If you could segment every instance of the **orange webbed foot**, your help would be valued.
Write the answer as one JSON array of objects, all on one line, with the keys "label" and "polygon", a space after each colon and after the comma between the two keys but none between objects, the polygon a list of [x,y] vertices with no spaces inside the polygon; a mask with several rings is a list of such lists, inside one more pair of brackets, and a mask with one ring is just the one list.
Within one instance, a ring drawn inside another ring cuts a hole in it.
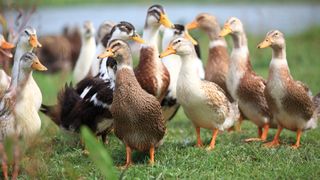
[{"label": "orange webbed foot", "polygon": [[267,143],[266,144],[265,142],[264,147],[270,148],[274,148],[279,146],[280,144],[280,142],[278,141],[272,141]]},{"label": "orange webbed foot", "polygon": [[260,138],[249,138],[244,140],[246,141],[244,142],[248,142],[246,143],[251,142],[253,142],[266,141]]}]

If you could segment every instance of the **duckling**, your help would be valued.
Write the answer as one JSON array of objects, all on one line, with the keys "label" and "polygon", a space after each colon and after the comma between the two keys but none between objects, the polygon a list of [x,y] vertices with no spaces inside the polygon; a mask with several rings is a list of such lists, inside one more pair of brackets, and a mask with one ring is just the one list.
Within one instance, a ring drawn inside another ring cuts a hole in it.
[{"label": "duckling", "polygon": [[280,143],[279,137],[283,128],[297,132],[296,143],[292,147],[296,149],[300,147],[300,140],[302,132],[306,130],[315,128],[317,125],[317,115],[314,103],[307,87],[300,82],[294,80],[290,73],[286,56],[286,47],[284,34],[278,30],[273,30],[268,32],[263,42],[258,45],[258,48],[263,48],[272,47],[272,57],[269,69],[269,75],[265,92],[268,104],[274,118],[278,124],[278,129],[273,141],[265,144],[265,146],[270,147],[278,146]]},{"label": "duckling", "polygon": [[[161,59],[163,63],[166,67],[170,75],[170,81],[168,89],[166,94],[164,98],[161,103],[162,108],[165,121],[166,122],[173,118],[180,106],[177,101],[176,96],[176,89],[179,72],[181,65],[181,61],[179,56],[174,54],[172,54],[172,55],[164,57]],[[174,29],[165,29],[164,32],[162,42],[162,49],[164,49],[169,45],[170,41],[179,37],[191,37],[185,30],[185,26],[176,23]],[[198,59],[196,66],[197,65],[199,77],[204,80],[204,70],[202,62],[200,58],[200,54],[198,49],[197,53]],[[192,40],[193,41],[195,48],[200,46],[199,45],[196,41],[192,39]]]},{"label": "duckling", "polygon": [[196,64],[197,59],[194,47],[190,41],[183,38],[178,38],[173,40],[165,51],[160,54],[161,58],[171,54],[176,54],[180,56],[182,64],[179,74],[177,85],[177,98],[187,116],[192,122],[196,129],[197,137],[197,146],[199,147],[203,145],[200,136],[200,128],[211,129],[213,132],[212,139],[207,150],[213,150],[215,147],[215,143],[219,130],[225,130],[231,127],[239,117],[239,112],[237,102],[230,103],[223,89],[213,82],[206,81],[199,78],[195,64]]},{"label": "duckling", "polygon": [[[107,143],[107,137],[106,137],[112,128],[113,120],[110,110],[111,103],[112,103],[115,80],[116,64],[115,60],[111,58],[104,58],[101,62],[99,72],[95,77],[88,77],[79,82],[75,88],[70,85],[66,85],[64,90],[61,90],[58,96],[58,103],[52,106],[42,105],[41,111],[51,118],[55,123],[63,129],[73,132],[79,132],[81,125],[87,125],[97,136],[101,135],[104,142]],[[144,42],[137,33],[133,25],[127,22],[121,22],[112,28],[111,32],[102,39],[103,46],[107,45],[109,41],[115,38],[120,38],[124,40],[133,40],[139,42]]]},{"label": "duckling", "polygon": [[102,53],[105,49],[105,48],[102,43],[102,39],[108,34],[111,32],[112,28],[116,25],[114,22],[108,21],[104,21],[99,27],[96,34],[96,40],[97,44],[96,51],[96,56],[93,57],[93,59],[90,72],[91,72],[91,76],[95,76],[99,73],[99,69],[100,62],[98,58],[97,60],[97,56]]},{"label": "duckling", "polygon": [[125,166],[127,167],[132,163],[131,156],[132,149],[140,151],[145,151],[149,150],[150,156],[150,164],[154,164],[154,152],[159,143],[164,137],[166,129],[159,101],[153,96],[143,90],[136,78],[133,69],[131,52],[128,44],[121,40],[114,40],[110,42],[107,50],[98,57],[102,58],[110,56],[114,58],[117,62],[116,82],[114,96],[111,108],[111,110],[114,120],[114,133],[126,146],[126,150],[127,158]]},{"label": "duckling", "polygon": [[143,34],[143,39],[147,42],[141,47],[140,54],[140,60],[138,65],[135,70],[135,74],[139,83],[144,90],[153,95],[161,102],[163,98],[164,98],[168,88],[170,80],[170,76],[167,69],[159,58],[158,45],[158,37],[160,25],[162,25],[168,28],[174,28],[174,24],[171,23],[166,14],[163,7],[160,5],[152,5],[148,10],[144,29]]},{"label": "duckling", "polygon": [[269,128],[276,128],[277,126],[276,122],[273,121],[272,116],[267,104],[266,98],[264,92],[266,85],[266,81],[255,73],[252,68],[249,57],[249,52],[247,44],[247,40],[242,23],[238,18],[232,17],[225,22],[223,30],[218,34],[222,37],[231,34],[233,41],[234,46],[231,53],[230,60],[229,69],[226,81],[227,88],[230,94],[234,100],[238,101],[239,107],[241,111],[244,115],[246,117],[258,126],[258,132],[259,138],[252,138],[246,139],[247,142],[254,141],[264,141],[266,140]]},{"label": "duckling", "polygon": [[76,63],[73,74],[74,82],[77,83],[79,82],[87,76],[90,70],[93,58],[95,57],[96,44],[94,35],[95,31],[92,22],[88,21],[85,21],[83,27],[81,34],[82,40],[82,44],[80,52],[80,54]]},{"label": "duckling", "polygon": [[[33,122],[36,118],[40,119],[36,111],[30,111],[23,115],[19,114],[19,106],[15,106],[21,101],[25,101],[26,100],[22,95],[25,88],[28,80],[32,75],[32,70],[36,70],[43,71],[47,68],[43,66],[35,54],[31,52],[26,52],[21,58],[18,66],[19,72],[17,75],[17,83],[16,89],[12,89],[1,97],[0,104],[0,147],[1,145],[0,153],[2,156],[2,167],[5,180],[8,179],[7,167],[6,160],[6,155],[3,146],[2,142],[8,137],[21,136],[26,140],[30,137],[35,135],[35,131],[32,131],[33,127],[32,123],[27,122]],[[18,159],[17,155],[18,147],[14,147],[15,155],[14,161],[17,165]],[[13,177],[18,174],[18,166],[14,165],[13,172]]]}]

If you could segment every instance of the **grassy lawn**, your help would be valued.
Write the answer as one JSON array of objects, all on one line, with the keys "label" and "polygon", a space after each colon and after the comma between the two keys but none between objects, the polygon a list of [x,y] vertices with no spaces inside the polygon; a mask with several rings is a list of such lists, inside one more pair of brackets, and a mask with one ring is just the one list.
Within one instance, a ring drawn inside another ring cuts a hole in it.
[{"label": "grassy lawn", "polygon": [[[169,123],[164,143],[156,153],[156,164],[152,167],[148,165],[149,154],[135,152],[133,156],[134,166],[125,171],[118,170],[118,175],[125,179],[207,179],[218,178],[229,179],[233,178],[246,179],[252,178],[259,179],[294,179],[315,179],[320,176],[320,133],[319,128],[303,134],[302,139],[302,148],[293,151],[288,145],[295,142],[295,133],[285,130],[281,136],[283,144],[280,148],[274,149],[263,148],[260,143],[244,143],[243,139],[257,136],[257,128],[251,122],[245,122],[242,127],[242,132],[220,133],[218,136],[215,150],[209,153],[204,149],[195,148],[195,130],[181,109],[176,117]],[[41,115],[43,123],[41,132],[22,158],[21,179],[103,179],[102,175],[89,158],[82,153],[82,147],[79,140],[79,136],[65,133],[61,131],[47,118]],[[314,94],[320,90],[320,60],[319,55],[320,43],[319,28],[314,28],[309,31],[298,35],[287,37],[287,56],[293,77],[304,82],[310,87]],[[60,74],[53,76],[35,74],[36,79],[43,92],[43,103],[48,104],[54,103],[57,92],[67,80]],[[271,57],[271,50],[257,50],[256,45],[265,37],[255,37],[249,36],[249,40],[252,63],[258,74],[267,77],[268,67]],[[125,163],[125,146],[112,134],[109,145],[105,146],[112,157],[117,167]],[[202,45],[203,60],[207,58],[207,40],[205,35],[196,31],[192,34],[199,39]],[[211,137],[211,131],[202,129],[202,138],[207,146]],[[268,141],[273,138],[276,130],[270,130]]]}]

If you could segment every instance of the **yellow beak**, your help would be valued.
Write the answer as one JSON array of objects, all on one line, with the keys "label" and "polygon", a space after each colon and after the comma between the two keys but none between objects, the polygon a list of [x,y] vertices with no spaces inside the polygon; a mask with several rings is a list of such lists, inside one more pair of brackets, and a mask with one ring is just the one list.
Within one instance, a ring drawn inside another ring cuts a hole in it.
[{"label": "yellow beak", "polygon": [[159,57],[162,58],[172,54],[176,54],[176,50],[174,50],[172,45],[170,44],[165,51],[162,52]]},{"label": "yellow beak", "polygon": [[219,36],[222,37],[223,37],[231,33],[232,31],[229,24],[225,24],[223,29],[220,31]]},{"label": "yellow beak", "polygon": [[15,47],[14,45],[8,42],[7,42],[4,40],[1,45],[0,47],[3,49],[11,49]]},{"label": "yellow beak", "polygon": [[188,32],[188,30],[185,30],[185,31],[184,35],[186,39],[188,39],[195,45],[199,44],[198,43]]},{"label": "yellow beak", "polygon": [[161,13],[160,16],[160,23],[164,26],[168,28],[174,28],[174,25],[165,14]]},{"label": "yellow beak", "polygon": [[37,60],[34,60],[31,66],[32,69],[40,71],[45,71],[48,69],[38,60],[40,59],[35,59]]},{"label": "yellow beak", "polygon": [[146,42],[137,34],[136,34],[130,38],[132,39],[132,40],[137,42],[138,43],[142,44]]},{"label": "yellow beak", "polygon": [[38,48],[42,47],[42,46],[37,39],[37,36],[35,35],[30,35],[29,42],[32,47],[35,48],[40,47]]},{"label": "yellow beak", "polygon": [[106,57],[113,57],[114,56],[114,52],[113,54],[112,49],[108,48],[107,50],[106,48],[106,51],[99,55],[98,58],[101,59],[105,58]]},{"label": "yellow beak", "polygon": [[268,38],[267,38],[257,46],[257,48],[262,49],[262,48],[266,48],[272,45],[271,40]]},{"label": "yellow beak", "polygon": [[198,28],[199,24],[197,23],[199,22],[193,21],[192,22],[187,24],[186,27],[187,30],[189,30],[193,29]]}]

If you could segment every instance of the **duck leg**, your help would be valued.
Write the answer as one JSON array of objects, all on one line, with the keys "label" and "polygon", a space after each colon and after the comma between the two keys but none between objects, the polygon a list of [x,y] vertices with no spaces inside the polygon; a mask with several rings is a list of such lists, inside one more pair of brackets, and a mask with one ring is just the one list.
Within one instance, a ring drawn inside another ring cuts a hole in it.
[{"label": "duck leg", "polygon": [[209,146],[207,149],[209,151],[213,150],[215,147],[216,138],[218,134],[219,130],[218,129],[214,129],[213,132],[212,138]]},{"label": "duck leg", "polygon": [[2,143],[0,143],[0,151],[1,157],[2,169],[4,180],[8,180],[8,173],[7,158],[6,153],[4,147]]},{"label": "duck leg", "polygon": [[299,128],[297,131],[296,143],[290,147],[294,148],[292,149],[296,149],[300,147],[300,140],[302,132],[301,128],[300,130]]},{"label": "duck leg", "polygon": [[196,127],[197,140],[197,144],[195,145],[198,147],[202,147],[203,145],[200,134],[200,127]]},{"label": "duck leg", "polygon": [[149,161],[150,165],[152,165],[154,164],[154,156],[155,150],[154,145],[151,145],[149,153],[150,153],[150,163]]},{"label": "duck leg", "polygon": [[20,151],[18,141],[18,139],[16,135],[15,138],[16,136],[15,140],[14,155],[14,162],[13,167],[12,180],[16,180],[18,176],[19,172],[19,167],[20,155]]},{"label": "duck leg", "polygon": [[259,138],[249,138],[244,141],[246,142],[250,142],[261,141],[265,141],[267,138],[268,133],[269,129],[269,124],[267,123],[265,124],[264,124],[263,128],[265,130],[261,130],[263,129],[261,128],[259,126],[258,131]]},{"label": "duck leg", "polygon": [[132,163],[132,151],[130,147],[126,144],[126,162],[125,166],[126,168],[130,166]]},{"label": "duck leg", "polygon": [[279,139],[281,132],[283,129],[284,128],[280,125],[278,125],[278,129],[274,138],[273,141],[269,142],[264,144],[264,146],[269,148],[278,146],[280,145],[280,141]]},{"label": "duck leg", "polygon": [[241,112],[239,119],[238,118],[238,123],[236,124],[235,129],[236,131],[241,132],[241,126],[244,120],[244,118]]}]

